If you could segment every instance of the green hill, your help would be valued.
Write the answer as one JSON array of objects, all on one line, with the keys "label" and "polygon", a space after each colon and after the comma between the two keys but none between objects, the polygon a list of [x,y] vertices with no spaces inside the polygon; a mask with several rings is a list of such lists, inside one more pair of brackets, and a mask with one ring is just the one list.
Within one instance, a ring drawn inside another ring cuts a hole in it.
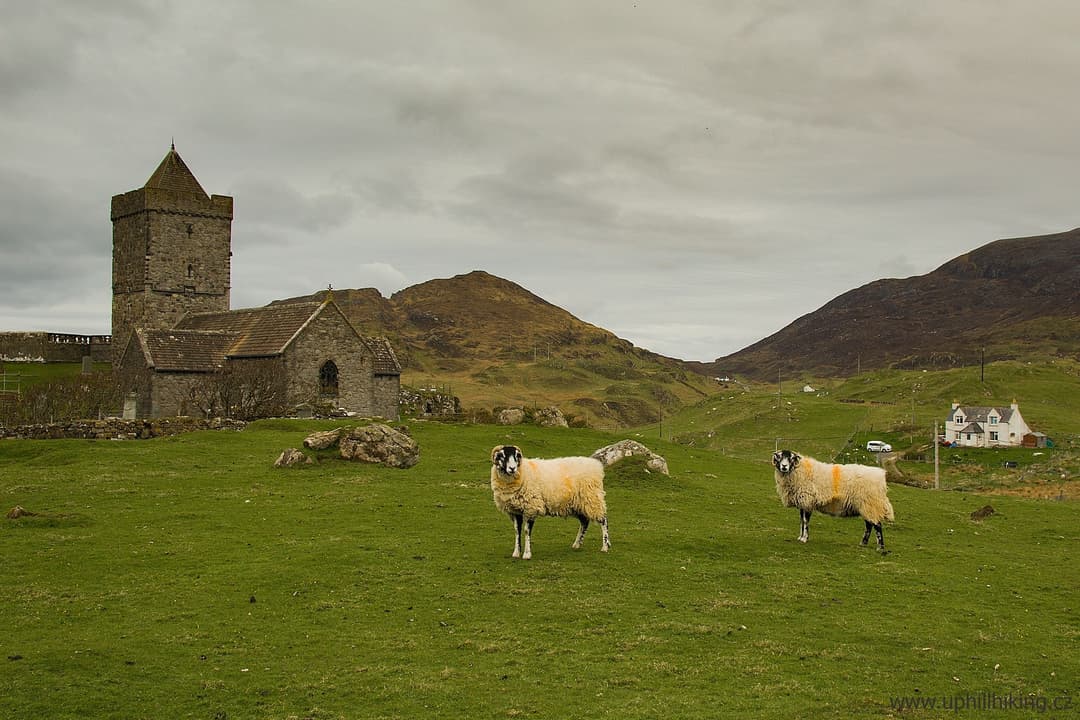
[{"label": "green hill", "polygon": [[[807,377],[778,384],[730,382],[718,393],[664,418],[663,424],[653,423],[633,429],[641,437],[663,437],[688,446],[716,451],[730,457],[751,460],[765,457],[777,447],[791,447],[824,460],[876,462],[863,448],[868,439],[884,439],[894,446],[899,460],[891,469],[890,481],[933,485],[933,437],[935,421],[941,431],[953,400],[978,405],[1007,405],[1016,399],[1028,424],[1054,439],[1053,449],[943,450],[939,453],[940,481],[944,487],[1031,493],[1043,497],[1080,497],[1080,362],[1062,359],[1039,362],[1003,361],[975,367],[930,371],[881,370],[841,379]],[[1002,467],[1005,459],[1019,463],[1015,470]]]}]

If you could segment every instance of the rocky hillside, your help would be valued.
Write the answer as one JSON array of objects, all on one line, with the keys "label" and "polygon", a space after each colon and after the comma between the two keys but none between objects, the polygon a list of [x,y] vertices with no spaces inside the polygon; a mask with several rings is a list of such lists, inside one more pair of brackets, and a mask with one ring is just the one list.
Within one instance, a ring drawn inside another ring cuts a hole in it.
[{"label": "rocky hillside", "polygon": [[[363,334],[388,336],[403,366],[403,383],[451,385],[466,407],[535,406],[557,403],[567,413],[582,417],[593,426],[639,425],[658,420],[660,412],[675,409],[706,394],[709,380],[687,369],[682,362],[641,349],[603,329],[583,321],[516,284],[480,270],[446,279],[436,279],[407,288],[385,298],[375,289],[333,290],[334,300]],[[307,296],[277,302],[325,299],[326,290]]]},{"label": "rocky hillside", "polygon": [[[607,331],[585,322],[514,283],[480,270],[446,279],[435,279],[399,291],[387,299],[374,289],[333,290],[334,300],[362,333],[389,336],[405,368],[430,371],[463,369],[477,362],[536,360],[556,357],[564,359],[597,359],[614,352],[676,367],[680,362],[639,348]],[[309,296],[276,301],[280,303],[325,299],[325,290]]]},{"label": "rocky hillside", "polygon": [[843,294],[814,312],[804,315],[776,333],[744,349],[710,363],[691,363],[696,370],[711,375],[738,375],[767,380],[794,373],[844,377],[862,370],[889,367],[906,368],[941,367],[1023,357],[1080,354],[1080,228],[1059,234],[998,240],[956,258],[924,276],[879,280]]}]

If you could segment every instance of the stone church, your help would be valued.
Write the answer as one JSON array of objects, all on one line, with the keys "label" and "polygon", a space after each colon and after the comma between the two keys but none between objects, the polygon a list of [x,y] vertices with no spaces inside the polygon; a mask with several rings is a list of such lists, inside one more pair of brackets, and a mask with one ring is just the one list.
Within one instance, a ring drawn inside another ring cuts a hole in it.
[{"label": "stone church", "polygon": [[275,394],[286,413],[305,407],[341,409],[361,415],[397,419],[401,368],[387,339],[361,336],[333,300],[274,304],[259,308],[230,310],[232,197],[207,194],[173,146],[142,188],[112,197],[113,250],[112,359],[126,396],[125,416],[148,418],[207,412],[208,395],[225,393],[223,378],[236,378],[231,393],[253,392],[258,377],[277,383]]}]

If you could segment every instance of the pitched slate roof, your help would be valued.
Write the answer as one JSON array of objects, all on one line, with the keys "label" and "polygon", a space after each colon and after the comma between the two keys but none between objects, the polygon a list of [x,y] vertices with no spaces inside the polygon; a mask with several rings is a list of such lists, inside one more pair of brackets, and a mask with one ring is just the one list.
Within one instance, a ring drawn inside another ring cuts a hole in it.
[{"label": "pitched slate roof", "polygon": [[206,199],[210,198],[182,159],[173,146],[163,159],[157,168],[145,184],[145,188],[160,189],[197,194]]},{"label": "pitched slate roof", "polygon": [[956,408],[951,411],[947,420],[952,421],[958,413],[969,422],[980,422],[987,423],[989,415],[992,411],[996,411],[1002,422],[1008,422],[1012,419],[1013,412],[1012,408],[988,406],[962,406]]},{"label": "pitched slate roof", "polygon": [[282,354],[292,340],[322,307],[322,303],[309,302],[278,305],[213,313],[188,314],[176,325],[177,329],[187,330],[220,331],[236,334],[236,341],[228,352],[228,357],[267,357]]},{"label": "pitched slate roof", "polygon": [[235,343],[237,337],[235,333],[216,331],[201,331],[167,330],[139,328],[135,330],[138,346],[148,365],[158,371],[199,372],[214,372],[220,369],[226,361],[228,349]]},{"label": "pitched slate roof", "polygon": [[363,339],[372,350],[375,356],[374,365],[374,370],[375,374],[386,375],[399,375],[402,370],[391,345],[385,337],[364,337]]}]

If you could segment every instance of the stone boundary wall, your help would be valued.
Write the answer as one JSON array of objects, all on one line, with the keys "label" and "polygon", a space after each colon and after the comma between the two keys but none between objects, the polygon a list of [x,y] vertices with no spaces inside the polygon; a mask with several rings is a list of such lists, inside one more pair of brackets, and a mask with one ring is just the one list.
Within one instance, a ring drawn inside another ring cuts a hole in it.
[{"label": "stone boundary wall", "polygon": [[401,412],[418,417],[455,417],[461,415],[461,406],[459,398],[441,390],[429,389],[417,389],[404,386],[400,386],[398,404]]},{"label": "stone boundary wall", "polygon": [[185,417],[172,417],[149,420],[126,420],[118,418],[109,418],[101,420],[73,420],[68,422],[7,427],[0,426],[0,439],[146,439],[180,434],[197,430],[241,430],[246,426],[245,422],[220,418],[208,420]]},{"label": "stone boundary wall", "polygon": [[0,332],[0,360],[15,362],[80,362],[84,356],[89,356],[96,362],[109,362],[111,355],[111,335],[83,335],[37,331]]}]

